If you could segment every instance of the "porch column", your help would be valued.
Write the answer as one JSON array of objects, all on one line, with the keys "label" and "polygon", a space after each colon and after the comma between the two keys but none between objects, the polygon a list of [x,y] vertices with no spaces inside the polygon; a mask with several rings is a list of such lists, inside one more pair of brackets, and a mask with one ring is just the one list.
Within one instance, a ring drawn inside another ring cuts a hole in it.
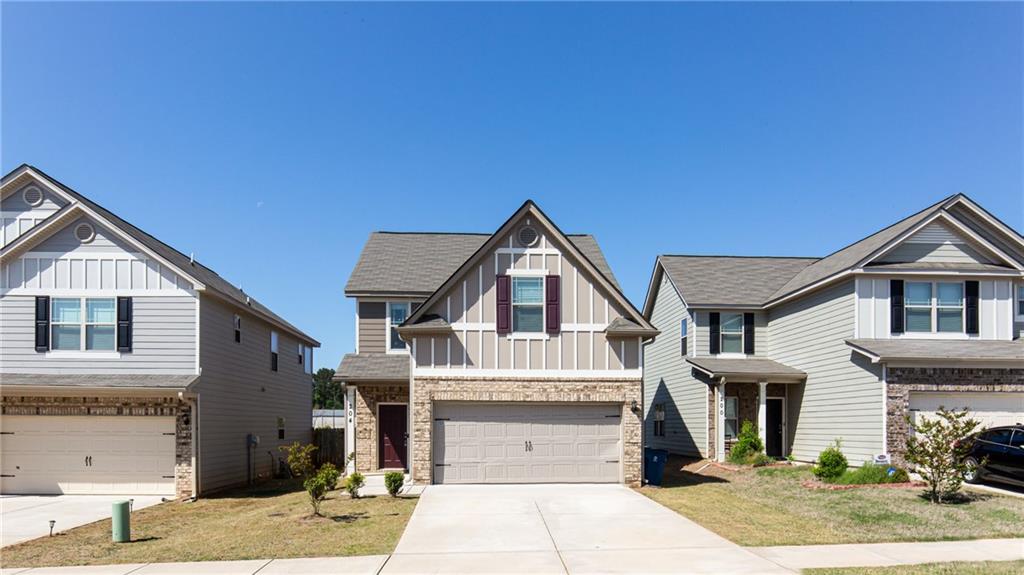
[{"label": "porch column", "polygon": [[759,437],[763,445],[766,445],[766,393],[767,381],[758,381],[759,391],[758,416],[758,429]]},{"label": "porch column", "polygon": [[722,377],[717,387],[716,410],[716,447],[715,452],[716,460],[720,462],[725,462],[725,431],[724,427],[725,415],[725,388],[726,380]]},{"label": "porch column", "polygon": [[346,416],[345,439],[346,474],[352,473],[355,469],[355,458],[349,456],[355,453],[355,411],[354,407],[356,400],[356,388],[353,386],[346,386],[346,391],[345,412]]}]

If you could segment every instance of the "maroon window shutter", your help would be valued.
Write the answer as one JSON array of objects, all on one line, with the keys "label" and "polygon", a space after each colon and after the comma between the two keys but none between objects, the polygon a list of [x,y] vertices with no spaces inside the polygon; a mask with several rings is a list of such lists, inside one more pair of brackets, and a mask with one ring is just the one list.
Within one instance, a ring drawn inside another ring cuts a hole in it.
[{"label": "maroon window shutter", "polygon": [[554,275],[548,275],[546,279],[545,293],[546,333],[556,335],[560,333],[561,320],[560,305],[560,276]]},{"label": "maroon window shutter", "polygon": [[510,276],[506,275],[496,275],[496,330],[498,334],[506,334],[511,332],[511,287]]}]

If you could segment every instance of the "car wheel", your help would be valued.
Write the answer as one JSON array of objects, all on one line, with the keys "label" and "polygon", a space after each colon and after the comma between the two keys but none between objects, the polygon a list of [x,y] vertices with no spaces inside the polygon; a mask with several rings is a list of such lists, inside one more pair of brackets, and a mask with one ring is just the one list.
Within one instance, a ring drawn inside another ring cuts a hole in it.
[{"label": "car wheel", "polygon": [[968,483],[974,484],[980,482],[980,472],[978,462],[974,457],[967,457],[964,461],[966,468],[963,474],[964,480]]}]

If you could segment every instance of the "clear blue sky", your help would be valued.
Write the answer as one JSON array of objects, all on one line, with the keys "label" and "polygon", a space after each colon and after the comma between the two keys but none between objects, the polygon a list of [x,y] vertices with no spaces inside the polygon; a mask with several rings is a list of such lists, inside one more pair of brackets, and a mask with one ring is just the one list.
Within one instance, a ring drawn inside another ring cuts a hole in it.
[{"label": "clear blue sky", "polygon": [[629,298],[641,306],[655,256],[660,253],[824,255],[952,193],[966,192],[1016,229],[1024,229],[1023,8],[1021,4],[525,5],[178,4],[28,5],[2,4],[2,170],[30,162],[222,274],[324,343],[315,364],[333,367],[353,345],[353,305],[342,296],[344,283],[370,230],[492,231],[527,198],[533,198],[565,231],[596,234]]}]

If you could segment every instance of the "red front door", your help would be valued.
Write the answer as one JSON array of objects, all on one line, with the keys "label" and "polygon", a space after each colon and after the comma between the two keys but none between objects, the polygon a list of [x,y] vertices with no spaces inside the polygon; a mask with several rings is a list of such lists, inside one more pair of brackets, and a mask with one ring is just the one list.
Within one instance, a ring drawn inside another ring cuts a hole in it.
[{"label": "red front door", "polygon": [[407,405],[378,405],[379,427],[379,450],[380,468],[407,469]]}]

